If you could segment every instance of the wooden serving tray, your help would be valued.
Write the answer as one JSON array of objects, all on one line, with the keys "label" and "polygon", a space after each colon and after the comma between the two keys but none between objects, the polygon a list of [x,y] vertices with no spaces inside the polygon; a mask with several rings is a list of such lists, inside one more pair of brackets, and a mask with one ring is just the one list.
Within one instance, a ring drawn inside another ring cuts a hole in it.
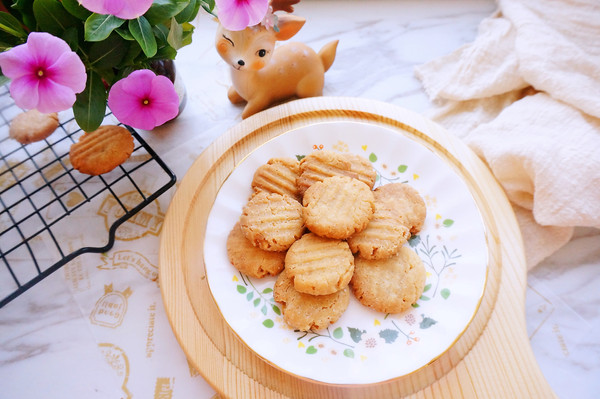
[{"label": "wooden serving tray", "polygon": [[[555,396],[539,369],[529,344],[525,324],[526,269],[520,232],[511,207],[504,193],[486,166],[469,148],[438,125],[415,113],[387,104],[365,99],[320,97],[295,101],[275,107],[249,118],[226,132],[199,156],[181,182],[168,210],[163,226],[160,247],[160,278],[163,301],[174,332],[189,360],[221,396],[235,398],[430,398],[478,397],[491,398],[550,398]],[[207,219],[219,188],[237,164],[254,149],[274,137],[293,129],[315,123],[332,121],[353,121],[376,124],[395,130],[424,145],[446,160],[466,182],[481,212],[484,222],[489,253],[488,273],[485,290],[478,310],[468,327],[449,350],[426,366],[408,375],[378,384],[354,386],[328,385],[288,374],[259,357],[242,342],[226,323],[210,293],[205,273],[202,249]]]}]

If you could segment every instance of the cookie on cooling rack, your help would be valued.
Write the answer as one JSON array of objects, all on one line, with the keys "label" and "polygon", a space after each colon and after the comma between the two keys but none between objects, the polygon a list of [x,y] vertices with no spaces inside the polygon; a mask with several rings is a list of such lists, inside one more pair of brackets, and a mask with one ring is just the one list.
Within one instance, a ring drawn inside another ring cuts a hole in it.
[{"label": "cookie on cooling rack", "polygon": [[239,221],[233,228],[227,238],[227,254],[230,261],[234,267],[246,275],[257,278],[262,278],[268,275],[274,276],[280,273],[284,269],[285,252],[266,251],[252,245],[241,230]]},{"label": "cookie on cooling rack", "polygon": [[246,238],[255,246],[264,250],[273,251],[285,251],[304,233],[304,223],[301,204],[290,196],[273,193],[259,192],[251,198],[243,209],[240,219],[241,228]]},{"label": "cookie on cooling rack", "polygon": [[302,159],[299,166],[300,170],[300,174],[296,183],[301,194],[302,194],[314,183],[322,180],[327,177],[338,176],[348,176],[362,181],[372,189],[374,185],[376,177],[376,171],[368,160],[356,154],[344,153],[340,153],[328,150],[320,150],[313,152]]},{"label": "cookie on cooling rack", "polygon": [[381,260],[367,260],[357,256],[355,260],[355,269],[351,284],[353,293],[360,303],[377,311],[385,313],[400,313],[410,308],[422,295],[426,278],[426,271],[422,262],[418,255],[410,248],[403,246],[397,254],[389,258]]},{"label": "cookie on cooling rack", "polygon": [[364,229],[372,217],[374,210],[374,195],[372,190],[364,183],[356,179],[346,176],[333,176],[313,184],[305,191],[303,199],[303,214],[307,228],[318,235],[329,238],[344,239]]},{"label": "cookie on cooling rack", "polygon": [[302,331],[319,330],[326,328],[331,324],[336,322],[348,307],[350,294],[348,286],[332,294],[326,295],[314,295],[298,292],[294,287],[293,279],[288,270],[286,268],[279,276],[274,286],[273,299],[282,305],[282,311],[285,322],[291,327]]},{"label": "cookie on cooling rack", "polygon": [[374,192],[375,197],[379,202],[387,204],[390,209],[395,209],[402,218],[405,226],[409,228],[411,234],[417,234],[421,229],[424,223],[426,216],[426,205],[423,199],[417,190],[409,184],[403,183],[391,183],[378,187]]},{"label": "cookie on cooling rack", "polygon": [[285,268],[293,279],[294,286],[297,291],[313,295],[327,295],[343,289],[348,285],[354,270],[354,258],[346,241],[321,237],[313,233],[309,233],[304,235],[289,248],[285,258]]},{"label": "cookie on cooling rack", "polygon": [[50,136],[56,129],[59,125],[58,114],[54,113],[44,114],[35,109],[20,113],[11,121],[9,128],[9,136],[24,145],[43,140]]},{"label": "cookie on cooling rack", "polygon": [[285,194],[301,202],[301,196],[296,185],[296,180],[299,175],[299,161],[290,157],[283,157],[281,158],[272,158],[266,164],[262,165],[256,170],[251,184],[254,191],[257,192],[263,191],[271,193]]},{"label": "cookie on cooling rack", "polygon": [[127,160],[132,153],[134,148],[134,142],[133,137],[129,131],[125,127],[114,125],[105,125],[92,132],[86,133],[80,137],[78,142],[71,145],[69,156],[72,166],[81,173],[92,175],[99,175],[109,172]]}]

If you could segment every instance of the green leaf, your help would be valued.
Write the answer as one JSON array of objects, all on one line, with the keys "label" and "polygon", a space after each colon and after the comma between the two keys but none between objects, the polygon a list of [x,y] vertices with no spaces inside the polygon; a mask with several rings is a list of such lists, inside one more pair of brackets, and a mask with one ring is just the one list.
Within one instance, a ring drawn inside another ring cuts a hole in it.
[{"label": "green leaf", "polygon": [[313,346],[312,345],[310,346],[306,349],[306,353],[309,354],[315,354],[317,351],[317,349]]},{"label": "green leaf", "polygon": [[73,27],[69,27],[61,36],[61,38],[68,44],[72,51],[76,51],[79,47],[79,36],[77,28]]},{"label": "green leaf", "polygon": [[254,307],[256,307],[260,304],[261,300],[260,298],[256,298],[253,303]]},{"label": "green leaf", "polygon": [[296,155],[297,160],[300,161],[304,158],[305,158],[305,155]]},{"label": "green leaf", "polygon": [[273,304],[272,309],[277,315],[281,315],[281,311],[278,306],[274,305]]},{"label": "green leaf", "polygon": [[428,300],[432,299],[424,295],[420,295],[422,296],[418,299],[425,301],[430,301]]},{"label": "green leaf", "polygon": [[271,288],[265,288],[262,292],[263,294],[267,294],[273,292],[273,289]]},{"label": "green leaf", "polygon": [[424,288],[423,292],[426,292],[431,288],[432,284],[428,284],[424,286]]},{"label": "green leaf", "polygon": [[417,303],[413,303],[411,306],[414,308],[417,308],[421,306]]},{"label": "green leaf", "polygon": [[0,30],[1,30],[13,36],[23,38],[27,38],[27,33],[22,27],[20,22],[12,15],[5,12],[0,12]]},{"label": "green leaf", "polygon": [[180,49],[183,45],[183,30],[182,26],[178,24],[175,18],[171,18],[170,30],[167,38],[167,42],[176,50]]},{"label": "green leaf", "polygon": [[36,22],[33,13],[33,2],[30,0],[17,0],[13,2],[12,7],[20,13],[21,17],[21,21],[31,30],[35,30],[36,26]]},{"label": "green leaf", "polygon": [[443,221],[443,225],[446,227],[449,227],[453,225],[454,221],[451,219],[446,219]]},{"label": "green leaf", "polygon": [[342,338],[343,334],[343,330],[340,326],[333,331],[333,334],[334,338],[338,339]]},{"label": "green leaf", "polygon": [[3,75],[0,75],[0,86],[6,84],[9,80],[10,82],[10,79]]},{"label": "green leaf", "polygon": [[246,295],[246,299],[247,301],[251,301],[253,299],[254,293],[255,292],[250,291],[252,292],[250,292]]},{"label": "green leaf", "polygon": [[168,43],[169,28],[162,24],[157,25],[153,26],[153,32],[157,41],[157,44],[162,45],[164,45]]},{"label": "green leaf", "polygon": [[378,158],[377,157],[374,153],[371,153],[369,156],[369,161],[374,162],[376,162]]},{"label": "green leaf", "polygon": [[343,351],[343,355],[349,358],[354,358],[354,353],[352,349],[346,349]]},{"label": "green leaf", "polygon": [[398,172],[403,173],[407,170],[407,165],[402,165],[398,166]]},{"label": "green leaf", "polygon": [[274,325],[274,324],[273,320],[269,319],[265,319],[267,320],[264,320],[262,324],[266,327],[268,328],[272,328]]},{"label": "green leaf", "polygon": [[356,328],[348,327],[348,330],[350,334],[352,340],[356,343],[360,342],[364,333],[366,333],[366,330],[360,330]]},{"label": "green leaf", "polygon": [[242,294],[246,293],[247,290],[245,286],[241,285],[237,285],[237,287],[236,288],[239,293]]},{"label": "green leaf", "polygon": [[204,10],[209,13],[215,16],[216,18],[216,16],[213,11],[215,7],[215,0],[200,0],[200,3]]},{"label": "green leaf", "polygon": [[261,309],[261,314],[262,312],[264,316],[265,315],[267,314],[267,307],[268,306],[264,305],[263,306]]},{"label": "green leaf", "polygon": [[421,329],[425,329],[429,328],[435,324],[437,323],[437,321],[428,317],[425,317],[422,313],[422,320],[420,323],[420,327]]},{"label": "green leaf", "polygon": [[65,10],[61,3],[57,0],[34,0],[33,5],[33,13],[39,27],[38,30],[47,32],[58,37],[68,28],[80,24],[80,21]]},{"label": "green leaf", "polygon": [[63,7],[72,15],[76,17],[81,20],[85,21],[92,13],[84,7],[80,5],[78,0],[61,0]]},{"label": "green leaf", "polygon": [[126,21],[111,15],[104,15],[93,13],[85,22],[85,40],[92,42],[100,41],[106,39],[113,31],[115,29],[121,26]]},{"label": "green leaf", "polygon": [[443,288],[440,293],[441,295],[444,299],[448,299],[448,296],[449,298],[451,292],[450,291],[448,288]]},{"label": "green leaf", "polygon": [[178,23],[182,23],[189,22],[193,21],[195,17],[196,17],[200,7],[200,0],[190,0],[189,4],[179,13],[175,17]]},{"label": "green leaf", "polygon": [[89,132],[96,130],[103,121],[106,110],[106,103],[107,97],[105,88],[101,78],[98,74],[92,71],[88,71],[86,84],[86,88],[76,96],[76,101],[73,106],[73,112],[77,123],[84,131]]},{"label": "green leaf", "polygon": [[124,57],[127,53],[129,43],[116,34],[112,34],[106,39],[102,41],[93,43],[90,48],[89,53],[89,59],[90,65],[104,77],[108,84],[112,84],[114,77],[114,67],[120,65]]},{"label": "green leaf", "polygon": [[124,39],[128,41],[134,41],[135,39],[128,29],[129,28],[119,28],[114,30]]},{"label": "green leaf", "polygon": [[385,342],[389,344],[394,342],[397,338],[399,333],[395,330],[390,329],[386,329],[379,332],[379,336],[383,339],[385,340]]},{"label": "green leaf", "polygon": [[185,9],[189,4],[191,0],[154,0],[152,5],[148,11],[144,15],[152,25],[157,25],[175,16]]},{"label": "green leaf", "polygon": [[147,57],[152,57],[156,54],[157,50],[157,45],[156,40],[153,33],[152,28],[149,22],[143,15],[137,18],[130,20],[128,26],[131,33],[140,46],[142,50]]},{"label": "green leaf", "polygon": [[415,247],[419,244],[421,240],[419,235],[413,235],[408,241],[409,245],[414,248]]}]

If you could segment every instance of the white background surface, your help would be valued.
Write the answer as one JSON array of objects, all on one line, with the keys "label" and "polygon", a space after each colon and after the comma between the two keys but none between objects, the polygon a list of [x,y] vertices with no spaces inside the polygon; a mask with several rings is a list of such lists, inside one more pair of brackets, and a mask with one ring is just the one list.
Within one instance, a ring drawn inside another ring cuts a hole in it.
[{"label": "white background surface", "polygon": [[[164,349],[142,368],[135,369],[136,359],[149,355],[143,349],[127,352],[131,368],[126,390],[117,369],[106,360],[98,345],[108,340],[127,342],[131,334],[101,328],[90,324],[89,298],[75,288],[67,273],[77,270],[83,271],[89,284],[102,284],[107,271],[97,271],[97,262],[93,256],[81,256],[0,310],[0,380],[2,384],[1,398],[111,398],[128,397],[151,397],[155,390],[158,371],[167,364],[173,370],[189,370],[184,354],[175,341],[164,313],[158,287],[154,285],[143,285],[128,271],[120,271],[135,293],[130,299],[130,308],[134,307],[140,298],[155,305],[152,321],[153,333],[161,338]],[[295,14],[307,17],[307,23],[294,39],[308,44],[317,49],[334,38],[340,40],[336,60],[326,75],[324,94],[328,96],[354,96],[384,101],[426,114],[430,104],[419,82],[414,76],[412,67],[448,53],[475,38],[479,22],[495,10],[495,2],[486,0],[428,1],[346,1],[304,0],[296,7]],[[600,235],[597,230],[581,229],[567,246],[533,270],[529,275],[526,311],[528,331],[533,349],[543,372],[560,398],[595,398],[600,396],[600,289]],[[239,121],[242,107],[230,105],[226,95],[229,79],[227,67],[219,58],[213,46],[215,23],[203,15],[198,22],[192,45],[181,50],[177,58],[178,70],[187,87],[188,103],[183,113],[174,121],[151,132],[141,132],[143,136],[181,179],[193,161],[213,140]],[[215,393],[198,375],[173,376],[172,398],[211,398]],[[142,246],[153,250],[145,254],[151,263],[157,264],[158,237],[145,237]],[[130,316],[131,332],[140,327],[146,333],[147,318]],[[159,199],[165,211],[172,194],[172,190]],[[126,243],[117,241],[109,257]]]}]

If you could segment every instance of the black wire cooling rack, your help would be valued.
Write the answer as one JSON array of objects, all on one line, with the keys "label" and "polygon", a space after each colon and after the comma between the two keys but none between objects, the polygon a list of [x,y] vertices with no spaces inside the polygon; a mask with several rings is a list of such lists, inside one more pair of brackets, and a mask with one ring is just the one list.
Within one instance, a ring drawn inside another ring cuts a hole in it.
[{"label": "black wire cooling rack", "polygon": [[[76,123],[72,114],[59,113],[59,127],[51,136],[42,141],[23,146],[8,136],[9,125],[14,116],[24,111],[15,105],[9,94],[8,86],[1,86],[0,91],[0,309],[8,303],[76,257],[87,252],[106,253],[113,245],[118,227],[157,198],[175,184],[176,176],[136,131],[128,127],[134,138],[134,150],[128,161],[107,174],[96,176],[85,175],[72,168],[68,156],[70,147],[83,133]],[[107,242],[100,236],[100,241],[88,246],[74,247],[72,243],[61,242],[58,232],[78,228],[85,232],[88,227],[84,225],[76,226],[74,216],[89,213],[91,204],[107,198],[116,210],[112,212],[116,216],[108,226]],[[145,179],[148,175],[152,176],[152,190],[143,189],[138,179]],[[120,124],[108,110],[104,123]],[[129,193],[124,201],[122,193]]]}]

